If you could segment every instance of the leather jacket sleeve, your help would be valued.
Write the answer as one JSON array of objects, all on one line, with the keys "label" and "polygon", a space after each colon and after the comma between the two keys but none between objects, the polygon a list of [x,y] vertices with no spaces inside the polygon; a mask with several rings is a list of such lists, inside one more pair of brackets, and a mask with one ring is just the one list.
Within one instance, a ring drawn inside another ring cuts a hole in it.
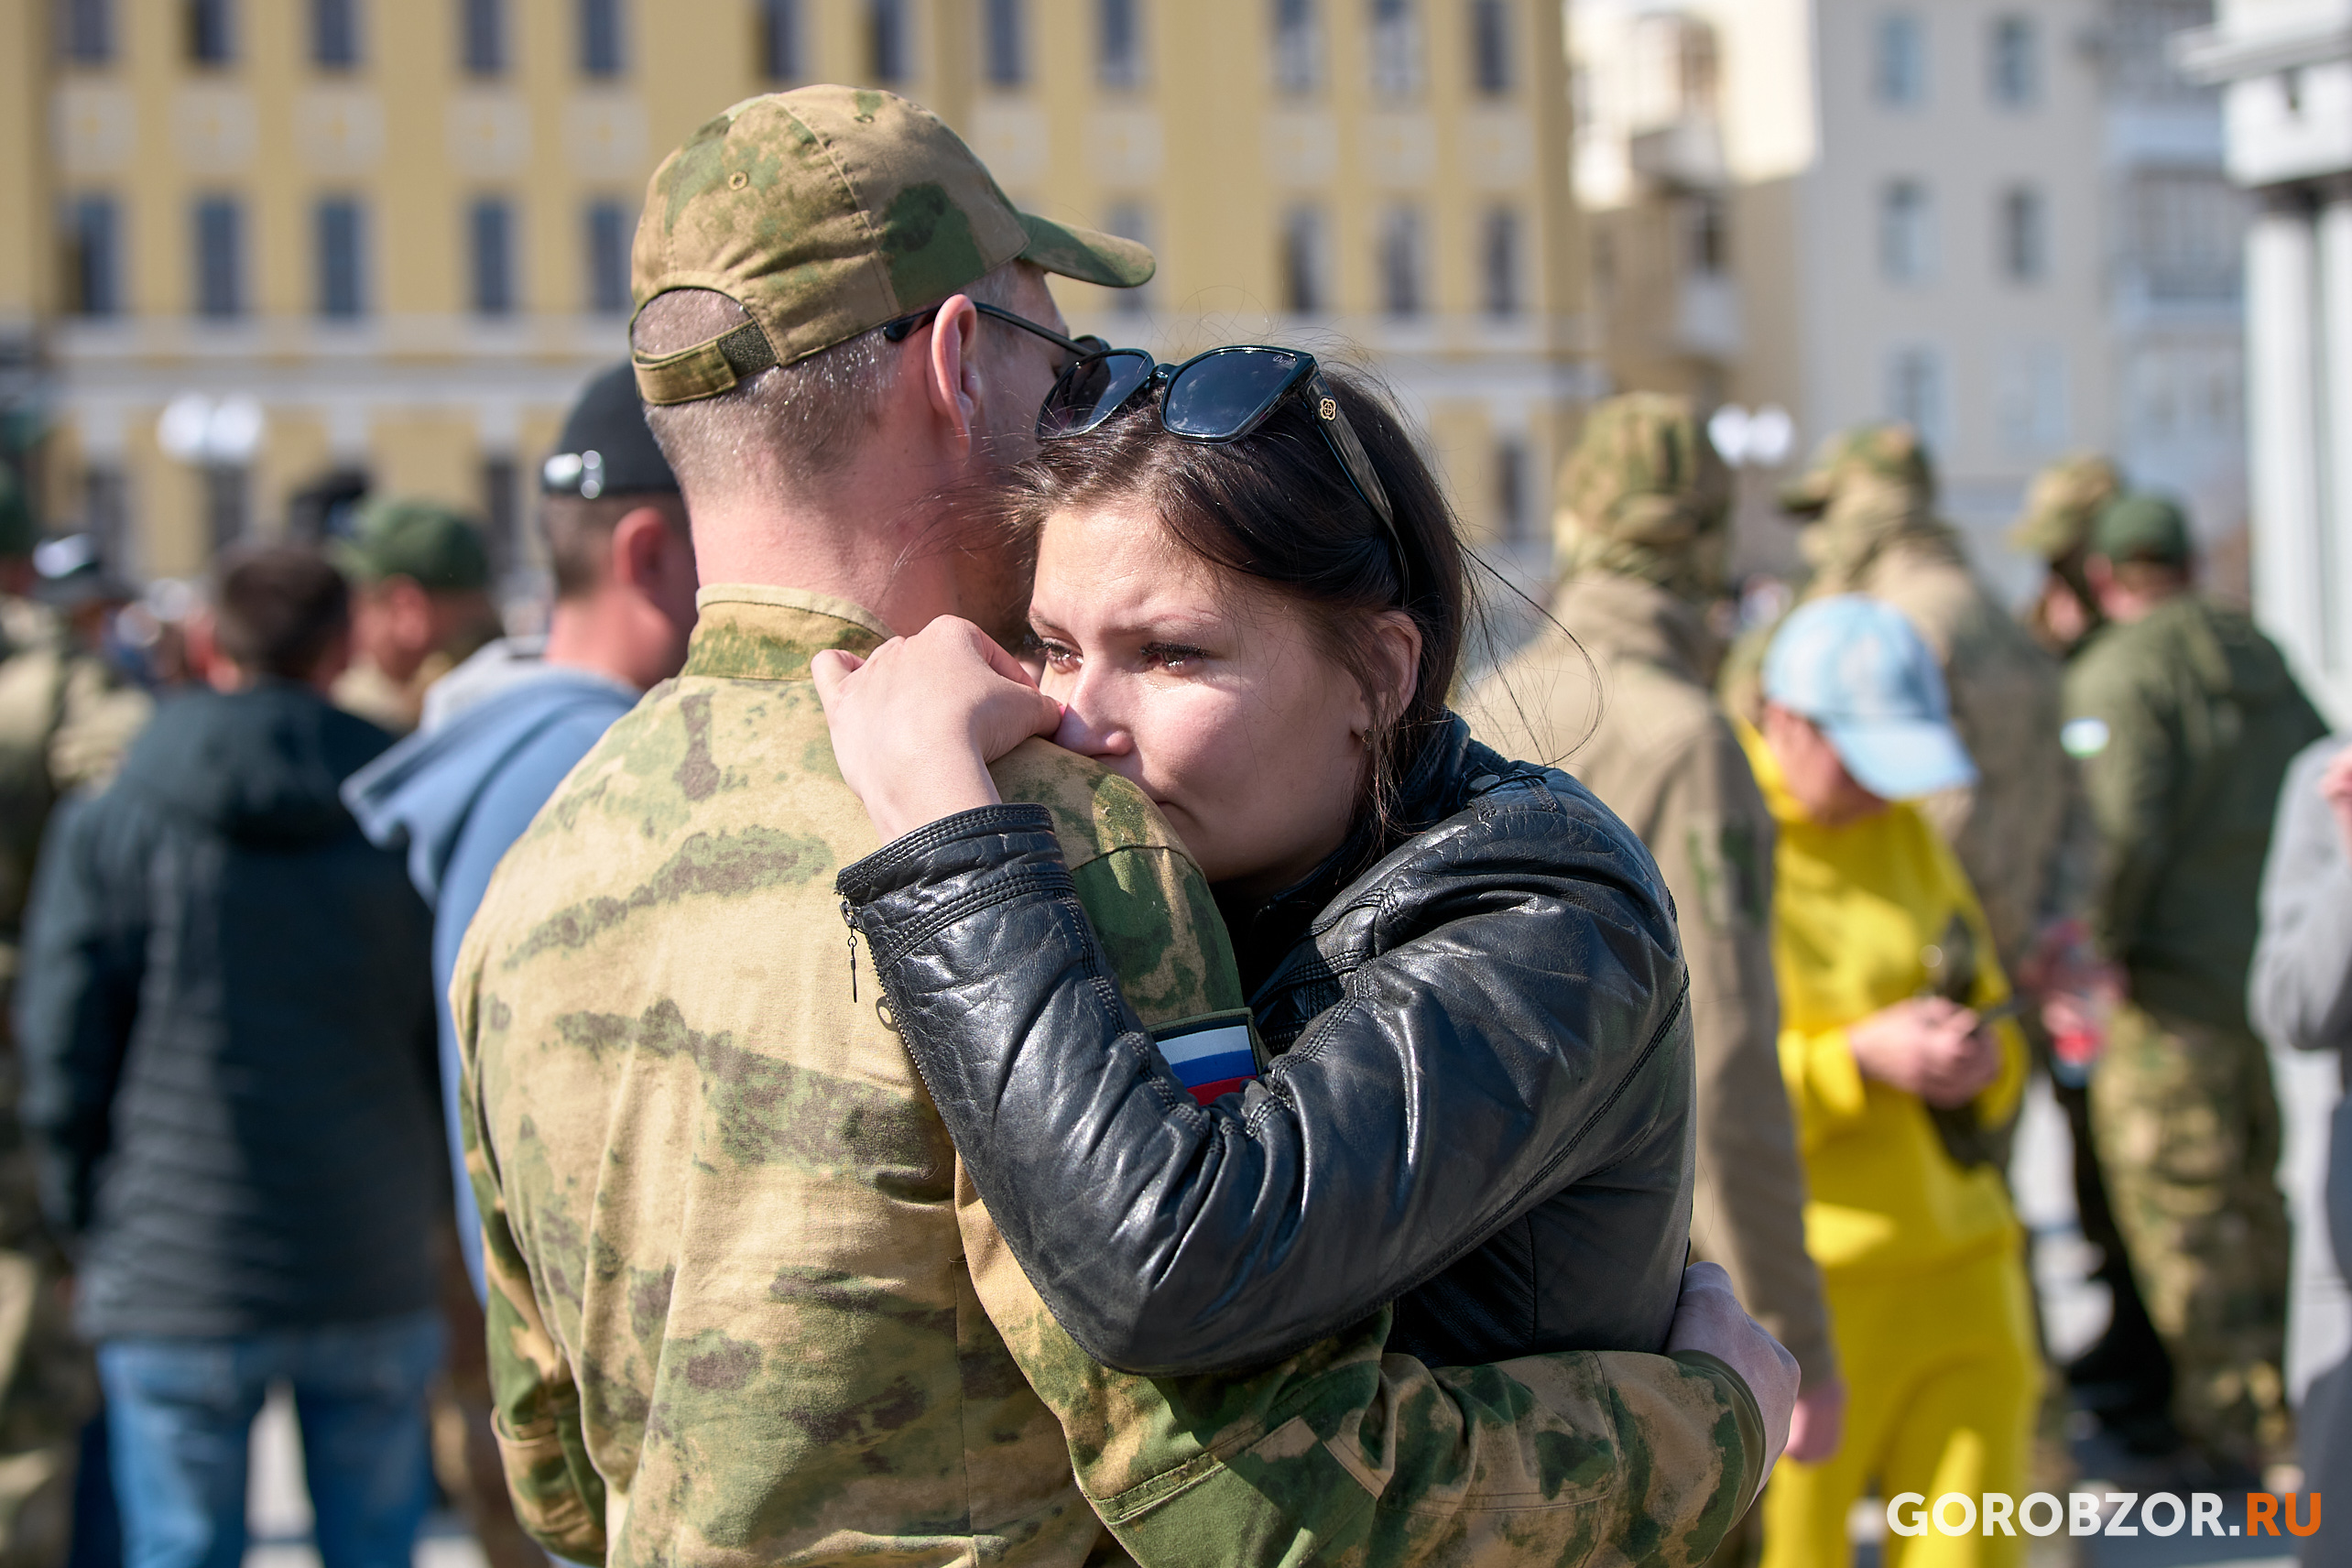
[{"label": "leather jacket sleeve", "polygon": [[1616,1102],[1652,1052],[1686,1048],[1685,981],[1671,915],[1646,857],[1537,789],[1484,802],[1388,857],[1325,909],[1313,936],[1342,992],[1259,1081],[1205,1107],[1192,1102],[1124,1000],[1061,862],[1049,816],[1037,807],[995,806],[933,822],[842,872],[838,885],[869,944],[895,1019],[989,1211],[1040,1294],[1079,1345],[1106,1366],[1164,1377],[1261,1365],[1328,1335],[1433,1275],[1550,1193],[1609,1165],[1645,1135],[1657,1113]]}]

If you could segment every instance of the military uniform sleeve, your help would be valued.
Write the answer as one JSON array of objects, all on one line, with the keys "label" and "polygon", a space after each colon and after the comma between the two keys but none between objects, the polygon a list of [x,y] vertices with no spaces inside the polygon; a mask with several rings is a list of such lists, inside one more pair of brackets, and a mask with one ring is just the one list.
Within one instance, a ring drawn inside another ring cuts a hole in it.
[{"label": "military uniform sleeve", "polygon": [[144,849],[115,803],[86,799],[70,802],[54,816],[29,905],[21,975],[16,996],[17,1041],[24,1077],[20,1113],[37,1149],[43,1209],[59,1236],[77,1236],[91,1220],[95,1170],[108,1149],[113,1095],[135,1024],[145,956]]},{"label": "military uniform sleeve", "polygon": [[580,1388],[568,1356],[545,1320],[522,1252],[509,1224],[496,1150],[487,1135],[479,1081],[482,1039],[503,1027],[500,1017],[485,1018],[479,988],[482,959],[477,942],[470,938],[460,953],[449,996],[463,1063],[460,1105],[464,1161],[482,1225],[488,1362],[492,1387],[492,1419],[517,1521],[557,1558],[594,1568],[607,1557],[605,1488],[589,1456]]},{"label": "military uniform sleeve", "polygon": [[1692,746],[1667,758],[1655,832],[1647,840],[1673,896],[1690,977],[1697,1083],[1698,1139],[1692,1240],[1698,1255],[1724,1265],[1744,1306],[1797,1357],[1808,1388],[1835,1378],[1838,1372],[1817,1269],[1804,1247],[1803,1212],[1806,1192],[1777,1050],[1778,998],[1772,966],[1769,921],[1774,825],[1734,733],[1717,722]]},{"label": "military uniform sleeve", "polygon": [[2093,931],[2107,956],[2119,961],[2127,955],[2170,854],[2172,812],[2185,762],[2176,727],[2160,693],[2093,650],[2068,673],[2066,711],[2071,750],[2081,759],[2086,802],[2101,844],[2089,908]]}]

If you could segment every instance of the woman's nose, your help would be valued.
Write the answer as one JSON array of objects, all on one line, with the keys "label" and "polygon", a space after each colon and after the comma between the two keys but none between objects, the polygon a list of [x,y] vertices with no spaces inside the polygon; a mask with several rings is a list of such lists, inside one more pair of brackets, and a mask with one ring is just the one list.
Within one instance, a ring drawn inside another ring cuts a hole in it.
[{"label": "woman's nose", "polygon": [[1124,726],[1099,713],[1097,705],[1088,701],[1089,694],[1083,685],[1064,702],[1062,721],[1053,736],[1054,744],[1085,757],[1110,757],[1124,756],[1133,750],[1132,735]]}]

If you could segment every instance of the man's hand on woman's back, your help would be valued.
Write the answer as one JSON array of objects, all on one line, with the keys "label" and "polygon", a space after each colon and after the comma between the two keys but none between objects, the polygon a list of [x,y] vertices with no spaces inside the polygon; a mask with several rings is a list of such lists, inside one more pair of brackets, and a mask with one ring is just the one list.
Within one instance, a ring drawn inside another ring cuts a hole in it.
[{"label": "man's hand on woman's back", "polygon": [[1766,1480],[1787,1443],[1799,1389],[1800,1370],[1794,1357],[1745,1311],[1733,1290],[1728,1274],[1717,1264],[1703,1262],[1685,1269],[1682,1292],[1669,1334],[1667,1354],[1697,1350],[1725,1362],[1746,1382],[1759,1409],[1768,1443]]}]

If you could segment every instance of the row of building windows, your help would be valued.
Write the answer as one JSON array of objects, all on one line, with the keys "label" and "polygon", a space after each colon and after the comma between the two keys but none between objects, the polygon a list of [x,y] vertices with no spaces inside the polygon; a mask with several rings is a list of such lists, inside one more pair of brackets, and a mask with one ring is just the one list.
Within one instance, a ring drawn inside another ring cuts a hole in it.
[{"label": "row of building windows", "polygon": [[[1425,85],[1421,0],[1352,0],[1367,6],[1372,89],[1385,96],[1412,96]],[[1286,93],[1311,93],[1323,85],[1323,7],[1350,0],[1270,0],[1274,82]],[[817,0],[751,0],[757,55],[767,80],[784,84],[814,77],[810,23]],[[1018,89],[1032,80],[1030,0],[978,0],[979,60],[984,80],[997,88]],[[1147,78],[1145,0],[1093,0],[1095,78],[1107,88],[1138,88]],[[1472,88],[1482,95],[1505,95],[1515,86],[1517,52],[1511,0],[1464,0]],[[914,0],[863,0],[864,79],[885,85],[904,83],[914,76]],[[513,68],[512,0],[455,0],[460,64],[474,77],[499,77]],[[616,78],[628,69],[623,0],[572,0],[579,70],[590,78]],[[307,0],[310,59],[321,70],[353,70],[365,63],[361,0]],[[237,0],[180,0],[183,51],[191,62],[212,68],[234,64],[240,56]],[[82,65],[109,64],[117,54],[116,0],[60,0],[56,37],[64,58]]]},{"label": "row of building windows", "polygon": [[[71,311],[87,317],[114,317],[129,310],[125,273],[128,255],[120,208],[113,196],[90,193],[71,200],[63,216],[64,271]],[[219,320],[235,319],[251,310],[248,226],[245,205],[232,195],[206,195],[193,201],[189,222],[191,299],[195,314]],[[370,313],[369,226],[365,203],[349,196],[331,195],[315,201],[310,219],[314,310],[327,320],[355,320]],[[480,316],[505,316],[521,310],[519,216],[514,202],[492,195],[471,201],[463,215],[468,304]],[[591,310],[618,314],[629,310],[629,254],[636,223],[635,209],[616,199],[598,199],[585,205],[580,232],[585,299]]]},{"label": "row of building windows", "polygon": [[[511,0],[456,0],[460,61],[465,71],[476,76],[501,76],[512,67]],[[238,0],[179,0],[180,43],[186,60],[212,69],[234,65],[242,54]],[[310,62],[321,70],[348,71],[365,63],[362,0],[304,0]],[[73,63],[94,67],[113,62],[118,55],[117,0],[58,0],[55,36],[60,54]],[[579,70],[590,78],[615,78],[626,71],[624,0],[572,0]]]},{"label": "row of building windows", "polygon": [[[1927,103],[1931,80],[1928,24],[1923,16],[1908,10],[1882,14],[1875,29],[1871,66],[1873,96],[1884,105],[1914,109]],[[2044,89],[2041,30],[2034,16],[2009,13],[1990,19],[1985,36],[1985,84],[1989,101],[2006,109],[2029,109],[2041,102]]]},{"label": "row of building windows", "polygon": [[[1431,305],[1429,223],[1420,207],[1401,203],[1382,212],[1375,227],[1375,272],[1378,310],[1389,317],[1405,320],[1425,314]],[[1324,208],[1301,203],[1284,213],[1279,238],[1279,276],[1283,309],[1296,315],[1316,315],[1333,310],[1330,223]],[[1475,234],[1480,310],[1492,318],[1518,317],[1529,305],[1523,223],[1516,209],[1497,206],[1484,212]]]},{"label": "row of building windows", "polygon": [[[2039,458],[2062,450],[2073,441],[2069,375],[2065,354],[2058,343],[2043,342],[1996,344],[1987,365],[1990,435],[2000,449],[2015,458]],[[1881,408],[1885,417],[1912,425],[1933,450],[1948,448],[1954,435],[1950,375],[1943,347],[1930,343],[1909,343],[1889,346],[1882,359]]]},{"label": "row of building windows", "polygon": [[[114,197],[91,193],[71,201],[64,215],[68,308],[79,316],[107,317],[126,312],[125,226]],[[195,313],[213,319],[234,319],[251,310],[247,224],[244,204],[232,195],[207,195],[193,202],[189,223]],[[368,222],[365,205],[355,198],[331,194],[315,201],[311,214],[314,310],[329,320],[353,320],[369,314]],[[475,313],[496,318],[521,310],[519,212],[506,197],[485,196],[470,202],[463,215],[468,305]],[[1375,230],[1377,306],[1386,315],[1406,320],[1431,309],[1429,223],[1421,209],[1409,203],[1384,212]],[[598,199],[585,205],[580,230],[584,295],[593,311],[619,314],[630,307],[629,265],[636,213],[617,199]],[[1282,306],[1293,314],[1317,315],[1334,309],[1329,219],[1322,206],[1302,203],[1282,216],[1279,261]],[[1523,220],[1512,207],[1494,207],[1482,215],[1476,233],[1480,308],[1488,316],[1511,319],[1528,308]],[[1107,226],[1129,237],[1149,244],[1149,219],[1138,205],[1113,209]],[[1140,310],[1149,296],[1133,291],[1119,297],[1122,307]]]},{"label": "row of building windows", "polygon": [[[1880,192],[1878,231],[1879,271],[1889,283],[1914,284],[1931,280],[1939,271],[1939,245],[1934,201],[1926,182],[1912,179],[1889,180]],[[2013,284],[2033,284],[2046,278],[2053,263],[2048,203],[2039,188],[2020,183],[1998,192],[1995,207],[1995,267],[2001,278]]]}]

